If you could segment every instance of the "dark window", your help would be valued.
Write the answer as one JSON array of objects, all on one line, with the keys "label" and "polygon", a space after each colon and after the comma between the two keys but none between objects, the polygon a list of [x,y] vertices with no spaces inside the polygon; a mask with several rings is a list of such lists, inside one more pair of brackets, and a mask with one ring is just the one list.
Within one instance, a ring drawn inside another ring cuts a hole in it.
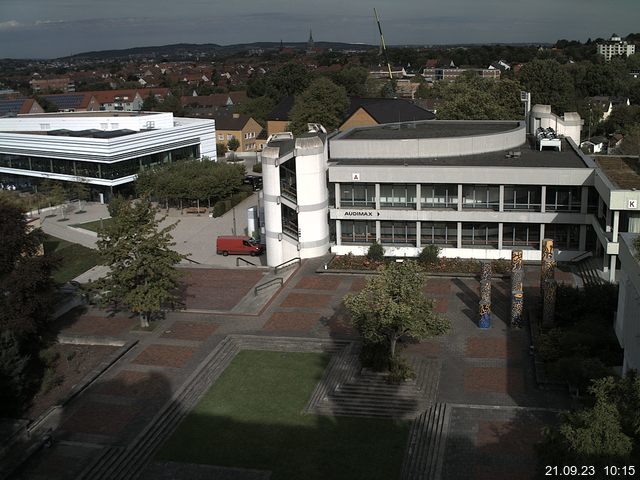
[{"label": "dark window", "polygon": [[341,242],[346,244],[350,243],[361,244],[371,244],[376,238],[376,229],[375,222],[359,221],[343,221],[341,223]]},{"label": "dark window", "polygon": [[421,186],[421,196],[420,200],[421,204],[421,208],[457,208],[458,198],[458,186],[454,184],[425,184]]},{"label": "dark window", "polygon": [[463,185],[463,209],[474,208],[486,209],[498,211],[500,196],[498,186],[478,185]]},{"label": "dark window", "polygon": [[540,240],[540,225],[536,224],[509,224],[505,223],[503,226],[503,246],[506,248],[513,246],[524,247],[528,247],[534,249],[538,249]]},{"label": "dark window", "polygon": [[457,223],[455,222],[438,223],[426,222],[421,222],[421,244],[423,245],[432,244],[453,247],[457,247]]},{"label": "dark window", "polygon": [[537,211],[541,211],[541,187],[537,186],[530,186],[518,185],[516,186],[505,186],[504,191],[504,210],[507,211],[518,210]]}]

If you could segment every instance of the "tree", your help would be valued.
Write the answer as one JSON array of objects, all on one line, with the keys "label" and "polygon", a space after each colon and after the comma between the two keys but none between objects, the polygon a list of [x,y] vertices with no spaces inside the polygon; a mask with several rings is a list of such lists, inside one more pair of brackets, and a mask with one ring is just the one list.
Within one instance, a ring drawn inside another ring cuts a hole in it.
[{"label": "tree", "polygon": [[616,148],[616,153],[624,155],[631,155],[640,157],[640,123],[638,123],[627,127],[624,137],[620,146]]},{"label": "tree", "polygon": [[11,331],[5,330],[0,333],[0,406],[4,416],[19,414],[23,403],[25,399],[27,380],[27,370],[29,363],[30,357],[21,353],[20,344]]},{"label": "tree", "polygon": [[594,380],[589,390],[594,402],[592,407],[564,414],[559,426],[545,428],[543,443],[539,447],[541,464],[551,465],[593,465],[597,467],[625,464],[640,455],[640,379],[634,370],[622,379],[611,377]]},{"label": "tree", "polygon": [[149,93],[144,100],[141,108],[143,112],[144,111],[155,111],[158,109],[159,103],[157,99],[154,94],[150,91]]},{"label": "tree", "polygon": [[365,345],[369,344],[383,350],[387,357],[387,366],[393,366],[396,360],[396,346],[399,339],[404,336],[421,339],[446,333],[450,327],[449,321],[435,313],[433,300],[426,298],[423,291],[425,280],[424,270],[414,261],[407,261],[400,263],[392,263],[382,269],[380,274],[368,279],[365,287],[360,293],[347,295],[344,299],[345,305],[351,314],[354,325],[362,336]]},{"label": "tree", "polygon": [[313,82],[303,93],[296,98],[294,105],[290,113],[290,130],[297,134],[303,133],[307,131],[307,123],[321,123],[329,133],[338,128],[342,121],[349,105],[349,101],[344,87],[335,85],[332,81],[326,78],[319,78]]},{"label": "tree", "polygon": [[136,202],[127,202],[122,204],[113,222],[98,231],[97,247],[110,269],[107,275],[95,283],[93,289],[99,293],[101,303],[117,307],[122,306],[139,315],[141,327],[148,327],[150,319],[161,311],[163,304],[177,300],[176,292],[180,284],[179,279],[180,275],[176,268],[176,264],[187,257],[170,249],[174,244],[169,232],[174,228],[175,224],[159,229],[160,220],[156,219],[157,210],[146,199]]},{"label": "tree", "polygon": [[473,75],[471,76],[463,76],[448,84],[440,86],[435,93],[439,93],[442,102],[438,109],[438,118],[444,119],[485,120],[501,120],[520,119],[525,115],[520,99],[521,85],[513,80],[489,80]]},{"label": "tree", "polygon": [[364,67],[356,66],[348,66],[330,76],[336,84],[345,88],[348,96],[365,96],[367,93],[366,83],[368,76],[368,71]]},{"label": "tree", "polygon": [[275,103],[272,98],[265,96],[261,96],[256,98],[251,98],[246,102],[238,106],[238,112],[244,114],[251,116],[255,120],[263,126],[266,125],[267,117],[274,107]]},{"label": "tree", "polygon": [[44,237],[40,229],[30,229],[20,208],[8,202],[4,199],[0,199],[0,238],[2,238],[2,249],[0,249],[0,291],[4,294],[0,295],[0,330],[11,330],[20,341],[36,341],[50,317],[54,285],[51,278],[51,273],[57,263],[54,258],[39,254]]},{"label": "tree", "polygon": [[232,137],[227,143],[227,148],[232,151],[235,152],[240,146],[240,142],[234,137]]},{"label": "tree", "polygon": [[546,104],[551,105],[553,110],[561,114],[574,108],[574,101],[575,95],[573,82],[571,76],[567,73],[566,69],[555,60],[544,60],[536,59],[523,66],[519,73],[518,78],[526,90],[530,92],[533,104]]},{"label": "tree", "polygon": [[297,63],[287,63],[282,66],[272,74],[268,75],[267,80],[266,95],[270,97],[276,102],[280,101],[283,97],[294,95],[301,92],[307,88],[311,82],[311,75],[305,66]]},{"label": "tree", "polygon": [[226,145],[223,143],[216,143],[216,154],[218,158],[220,158],[224,157],[228,150]]}]

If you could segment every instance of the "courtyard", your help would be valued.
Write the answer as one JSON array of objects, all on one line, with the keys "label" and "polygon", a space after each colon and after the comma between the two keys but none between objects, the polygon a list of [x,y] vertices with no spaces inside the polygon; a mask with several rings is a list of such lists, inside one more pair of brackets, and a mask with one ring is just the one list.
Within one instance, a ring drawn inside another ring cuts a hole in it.
[{"label": "courtyard", "polygon": [[[79,339],[118,340],[131,346],[81,393],[47,421],[52,426],[53,445],[34,454],[15,478],[231,478],[415,478],[421,472],[429,472],[425,478],[459,479],[534,478],[535,456],[533,445],[540,437],[540,427],[554,419],[557,411],[569,405],[564,394],[537,389],[529,347],[528,330],[512,330],[506,325],[508,278],[494,278],[492,285],[493,321],[490,330],[477,329],[478,280],[473,278],[433,277],[428,280],[424,292],[435,300],[437,311],[450,317],[453,327],[449,335],[408,344],[402,354],[423,370],[416,382],[393,389],[376,378],[362,376],[357,365],[357,340],[341,301],[345,294],[363,289],[367,276],[318,273],[324,259],[305,260],[254,314],[238,314],[234,310],[251,295],[253,287],[261,282],[264,272],[254,269],[203,269],[190,277],[189,287],[204,309],[169,312],[151,331],[135,330],[136,319],[123,313],[115,315],[93,308],[59,326],[61,333]],[[531,290],[538,282],[537,271],[527,271],[526,286]]]}]

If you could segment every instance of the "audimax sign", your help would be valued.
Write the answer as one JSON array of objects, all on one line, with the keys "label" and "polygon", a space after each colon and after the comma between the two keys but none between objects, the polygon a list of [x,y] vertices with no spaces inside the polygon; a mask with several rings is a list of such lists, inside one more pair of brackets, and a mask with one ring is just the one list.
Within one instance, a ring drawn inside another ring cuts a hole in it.
[{"label": "audimax sign", "polygon": [[346,217],[369,217],[380,216],[380,212],[355,210],[353,211],[346,211],[342,214]]}]

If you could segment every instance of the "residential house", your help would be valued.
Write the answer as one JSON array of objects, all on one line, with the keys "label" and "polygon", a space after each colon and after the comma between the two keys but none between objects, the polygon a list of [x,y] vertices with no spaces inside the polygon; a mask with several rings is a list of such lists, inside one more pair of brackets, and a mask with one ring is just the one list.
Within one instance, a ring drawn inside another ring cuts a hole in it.
[{"label": "residential house", "polygon": [[[384,123],[391,123],[409,121],[431,120],[435,118],[435,114],[406,99],[349,97],[350,104],[343,122],[337,130],[342,131],[355,127],[378,125]],[[269,114],[267,118],[267,135],[286,131],[289,121],[289,114],[294,102],[294,97],[285,97]]]},{"label": "residential house", "polygon": [[233,92],[199,96],[181,96],[181,102],[187,115],[195,117],[213,117],[220,112],[226,110],[230,110],[246,102],[248,97],[245,92]]},{"label": "residential house", "polygon": [[100,107],[94,95],[94,92],[77,92],[73,93],[41,95],[41,98],[43,98],[57,106],[58,112],[100,111]]},{"label": "residential house", "polygon": [[229,141],[234,138],[238,141],[240,145],[236,151],[239,152],[253,152],[258,150],[256,140],[263,129],[261,125],[250,116],[237,113],[218,115],[214,117],[216,128],[216,143],[221,143],[227,146]]},{"label": "residential house", "polygon": [[337,130],[344,131],[351,128],[377,125],[387,123],[408,122],[415,121],[432,120],[436,118],[433,112],[426,110],[407,100],[403,99],[375,98],[350,97],[350,104],[345,120]]},{"label": "residential house", "polygon": [[40,79],[31,79],[29,82],[31,88],[34,93],[59,91],[64,92],[75,92],[75,86],[71,78],[67,77],[60,78]]},{"label": "residential house", "polygon": [[603,112],[601,118],[596,118],[590,119],[595,122],[604,121],[610,116],[614,108],[618,106],[623,105],[630,106],[630,100],[628,97],[610,96],[595,96],[593,97],[589,97],[588,100],[589,105],[596,106],[600,108]]}]

